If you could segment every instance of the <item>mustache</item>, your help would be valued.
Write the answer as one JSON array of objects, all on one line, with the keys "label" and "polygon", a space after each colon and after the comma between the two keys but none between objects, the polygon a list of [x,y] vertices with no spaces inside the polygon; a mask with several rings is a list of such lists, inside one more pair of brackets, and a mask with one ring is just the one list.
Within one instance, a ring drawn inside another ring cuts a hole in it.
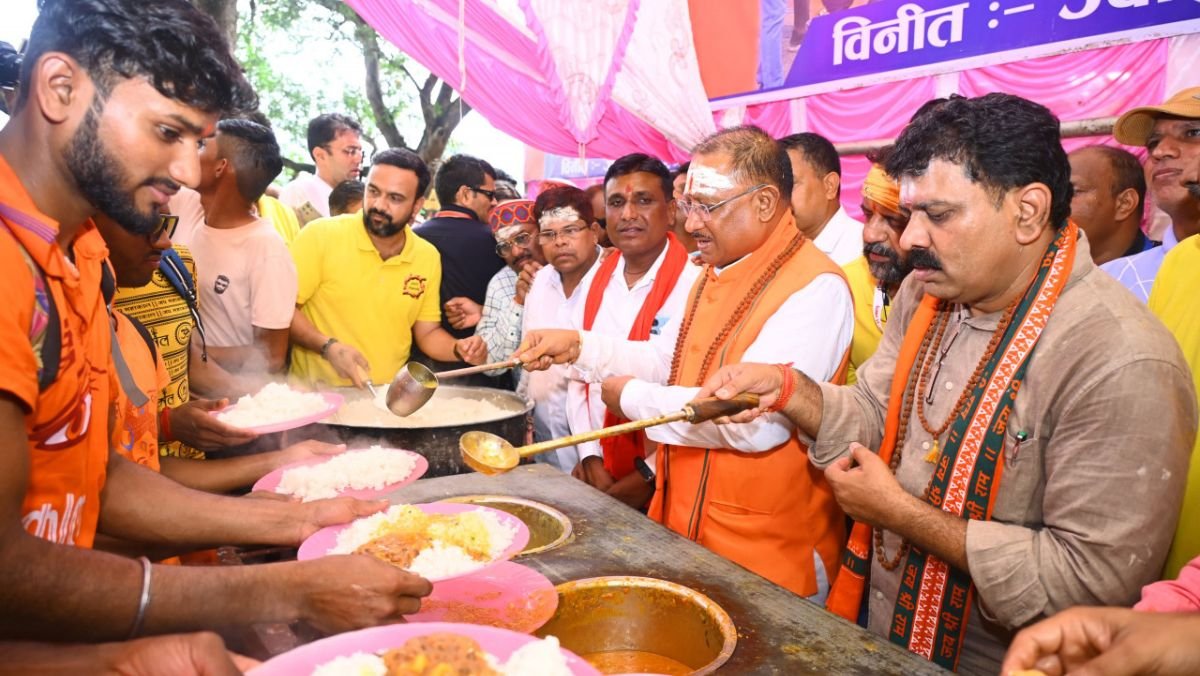
[{"label": "mustache", "polygon": [[929,250],[924,248],[914,248],[908,252],[908,263],[911,267],[915,268],[935,270],[942,270],[943,266],[937,256]]},{"label": "mustache", "polygon": [[168,178],[155,178],[146,181],[144,185],[157,188],[163,192],[173,195],[179,191],[182,185]]},{"label": "mustache", "polygon": [[894,265],[900,266],[901,262],[901,258],[898,252],[888,247],[881,242],[872,242],[864,244],[863,250],[864,255],[875,255],[885,257]]}]

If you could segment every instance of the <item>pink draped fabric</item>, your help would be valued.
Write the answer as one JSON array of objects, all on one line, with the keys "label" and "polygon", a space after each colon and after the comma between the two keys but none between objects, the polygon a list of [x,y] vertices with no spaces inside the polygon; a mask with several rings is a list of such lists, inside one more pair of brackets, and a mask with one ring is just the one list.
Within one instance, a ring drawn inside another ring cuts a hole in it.
[{"label": "pink draped fabric", "polygon": [[[573,157],[579,153],[578,141],[559,119],[559,109],[547,103],[555,100],[550,86],[538,69],[539,58],[535,41],[493,10],[489,2],[465,2],[466,47],[464,51],[467,75],[465,86],[459,90],[466,102],[484,114],[497,129],[545,151]],[[393,0],[346,0],[349,5],[380,34],[432,72],[458,88],[461,84],[458,56],[458,0],[424,0],[420,2],[397,2]],[[654,128],[624,110],[609,97],[603,104],[596,127],[596,138],[588,144],[587,155],[594,157],[617,157],[636,150],[674,161],[685,155]]]},{"label": "pink draped fabric", "polygon": [[[636,20],[640,0],[604,3],[563,3],[556,0],[519,0],[528,24],[537,38],[538,52],[543,74],[547,72],[554,103],[559,109],[559,118],[580,144],[590,143],[596,136],[598,124],[610,99],[616,75],[624,60]],[[589,30],[582,32],[575,30],[575,26],[588,26]]]},{"label": "pink draped fabric", "polygon": [[[808,130],[838,142],[864,141],[897,136],[908,122],[913,112],[925,102],[936,96],[936,82],[934,77],[924,77],[902,82],[886,83],[855,89],[816,95],[805,99]],[[861,187],[871,163],[862,156],[842,157],[842,185],[841,200],[848,213],[856,218],[861,218]]]}]

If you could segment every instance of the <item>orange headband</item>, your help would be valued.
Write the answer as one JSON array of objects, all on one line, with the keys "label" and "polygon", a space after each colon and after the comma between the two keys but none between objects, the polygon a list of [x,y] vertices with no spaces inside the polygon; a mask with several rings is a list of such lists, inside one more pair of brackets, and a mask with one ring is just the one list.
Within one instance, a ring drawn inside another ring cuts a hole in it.
[{"label": "orange headband", "polygon": [[873,163],[865,178],[862,190],[863,197],[870,200],[885,209],[897,213],[901,213],[900,204],[899,187],[898,183],[890,178],[880,165]]}]

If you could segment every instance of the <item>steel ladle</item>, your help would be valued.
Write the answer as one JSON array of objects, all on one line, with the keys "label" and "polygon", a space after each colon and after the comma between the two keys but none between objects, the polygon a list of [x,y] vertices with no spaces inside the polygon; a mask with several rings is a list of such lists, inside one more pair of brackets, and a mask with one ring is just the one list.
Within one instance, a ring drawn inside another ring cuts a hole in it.
[{"label": "steel ladle", "polygon": [[390,385],[386,395],[386,406],[396,416],[404,417],[416,412],[430,400],[436,391],[440,380],[475,374],[497,369],[518,367],[522,364],[519,359],[514,358],[501,362],[497,362],[436,373],[419,362],[409,362],[398,372]]},{"label": "steel ladle", "polygon": [[694,424],[737,413],[757,407],[759,403],[758,395],[746,393],[728,400],[709,398],[693,401],[679,411],[651,418],[644,419],[551,440],[515,447],[505,439],[494,434],[478,431],[467,432],[460,437],[459,445],[464,463],[481,473],[492,475],[506,472],[516,467],[522,458],[565,447],[640,430],[650,427],[685,420]]}]

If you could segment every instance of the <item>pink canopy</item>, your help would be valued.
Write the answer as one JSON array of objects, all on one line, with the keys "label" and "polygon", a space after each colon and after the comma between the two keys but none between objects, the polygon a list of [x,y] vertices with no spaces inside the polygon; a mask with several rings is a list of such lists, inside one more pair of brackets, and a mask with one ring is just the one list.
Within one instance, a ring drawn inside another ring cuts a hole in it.
[{"label": "pink canopy", "polygon": [[359,15],[404,52],[450,84],[494,126],[529,145],[553,154],[616,158],[634,150],[650,153],[671,162],[687,158],[686,150],[715,129],[700,79],[685,0],[607,0],[603,2],[564,2],[548,0],[346,0]]}]

